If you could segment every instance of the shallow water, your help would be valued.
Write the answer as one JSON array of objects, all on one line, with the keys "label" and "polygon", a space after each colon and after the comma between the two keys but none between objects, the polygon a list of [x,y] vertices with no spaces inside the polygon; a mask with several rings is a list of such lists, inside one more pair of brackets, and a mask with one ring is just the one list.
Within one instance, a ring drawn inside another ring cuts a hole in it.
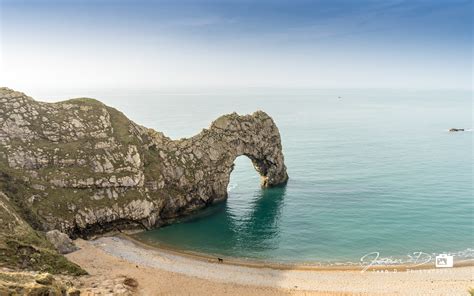
[{"label": "shallow water", "polygon": [[335,263],[358,262],[363,255],[372,252],[380,252],[380,256],[404,260],[415,252],[438,253],[447,252],[456,254],[455,259],[473,258],[473,176],[472,131],[450,133],[446,130],[451,127],[472,128],[472,91],[328,90],[255,90],[223,91],[168,93],[149,91],[124,94],[92,91],[88,94],[118,108],[139,124],[155,128],[174,138],[190,136],[198,132],[221,114],[230,112],[247,113],[260,109],[271,115],[280,129],[290,180],[285,188],[260,189],[258,176],[247,158],[239,157],[231,177],[228,201],[214,206],[176,224],[136,235],[141,239],[152,243],[169,245],[183,249],[220,255],[283,262],[316,262]]}]

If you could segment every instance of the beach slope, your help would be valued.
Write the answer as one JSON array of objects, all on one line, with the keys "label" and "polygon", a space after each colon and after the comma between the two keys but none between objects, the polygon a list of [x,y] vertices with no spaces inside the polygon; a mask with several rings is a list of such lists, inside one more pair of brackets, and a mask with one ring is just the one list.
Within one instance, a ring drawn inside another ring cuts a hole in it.
[{"label": "beach slope", "polygon": [[105,237],[92,241],[76,240],[77,245],[82,249],[66,256],[70,260],[78,264],[91,274],[83,278],[86,286],[95,286],[99,283],[115,277],[128,277],[136,279],[138,283],[136,294],[141,295],[336,295],[469,295],[469,289],[474,286],[473,282],[474,266],[468,266],[446,269],[426,269],[393,273],[365,272],[358,270],[294,270],[252,267],[221,263],[211,260],[205,260],[164,250],[146,247],[121,237]]}]

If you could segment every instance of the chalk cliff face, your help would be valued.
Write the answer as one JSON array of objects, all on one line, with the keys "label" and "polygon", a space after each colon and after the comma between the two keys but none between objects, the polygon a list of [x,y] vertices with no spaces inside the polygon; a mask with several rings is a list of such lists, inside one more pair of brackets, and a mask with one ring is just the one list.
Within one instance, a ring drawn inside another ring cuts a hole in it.
[{"label": "chalk cliff face", "polygon": [[83,98],[56,103],[38,102],[22,93],[0,87],[0,190],[18,211],[18,216],[27,221],[34,229],[43,231],[57,229],[73,237],[90,235],[119,228],[152,228],[194,210],[227,198],[227,187],[235,158],[241,155],[248,156],[261,176],[262,186],[266,187],[284,184],[288,178],[284,162],[279,131],[272,119],[262,111],[242,116],[235,113],[223,116],[214,121],[209,128],[190,138],[173,140],[159,132],[138,125],[126,118],[122,113],[95,100]]}]

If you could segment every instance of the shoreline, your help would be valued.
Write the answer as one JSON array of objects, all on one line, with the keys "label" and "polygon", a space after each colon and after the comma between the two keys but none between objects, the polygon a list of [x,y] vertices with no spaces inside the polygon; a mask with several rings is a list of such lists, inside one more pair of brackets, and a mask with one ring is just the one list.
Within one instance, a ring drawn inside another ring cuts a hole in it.
[{"label": "shoreline", "polygon": [[265,266],[252,266],[236,265],[229,262],[220,263],[192,255],[179,253],[168,250],[162,250],[129,240],[120,235],[113,237],[102,237],[92,241],[76,240],[76,244],[82,249],[65,256],[72,261],[78,264],[91,274],[85,278],[96,282],[107,281],[112,277],[125,276],[135,278],[139,284],[138,295],[155,295],[159,294],[188,295],[375,295],[452,295],[469,295],[468,291],[474,286],[473,278],[474,266],[439,269],[421,269],[403,272],[378,272],[343,269],[276,269]]},{"label": "shoreline", "polygon": [[[251,259],[228,257],[220,257],[225,260],[219,264],[223,264],[255,268],[267,268],[279,270],[297,270],[320,271],[361,271],[364,267],[360,265],[353,264],[353,265],[336,264],[332,265],[328,264],[321,264],[317,265],[309,263],[308,264],[300,263],[282,263],[266,261],[255,259]],[[153,250],[158,250],[162,252],[166,252],[174,255],[187,257],[195,260],[218,263],[217,256],[209,254],[180,249],[164,244],[158,246],[136,238],[131,236],[129,233],[121,233],[113,236],[130,241],[143,248]],[[440,270],[435,268],[434,261],[420,265],[397,264],[385,265],[375,265],[369,268],[367,271],[397,270],[398,272],[402,272],[414,270]],[[455,262],[453,268],[474,266],[474,260],[465,259],[465,260]]]}]

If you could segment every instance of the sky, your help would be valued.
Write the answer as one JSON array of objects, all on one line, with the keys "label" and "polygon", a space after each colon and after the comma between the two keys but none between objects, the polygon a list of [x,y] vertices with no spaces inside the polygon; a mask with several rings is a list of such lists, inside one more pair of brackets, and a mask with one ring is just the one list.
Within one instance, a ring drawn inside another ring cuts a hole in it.
[{"label": "sky", "polygon": [[43,89],[49,90],[103,88],[130,89],[241,88],[351,88],[472,89],[472,30],[473,0],[387,1],[346,0],[238,1],[221,0],[217,1],[74,0],[55,1],[35,0],[0,0],[0,85],[24,91]]}]

